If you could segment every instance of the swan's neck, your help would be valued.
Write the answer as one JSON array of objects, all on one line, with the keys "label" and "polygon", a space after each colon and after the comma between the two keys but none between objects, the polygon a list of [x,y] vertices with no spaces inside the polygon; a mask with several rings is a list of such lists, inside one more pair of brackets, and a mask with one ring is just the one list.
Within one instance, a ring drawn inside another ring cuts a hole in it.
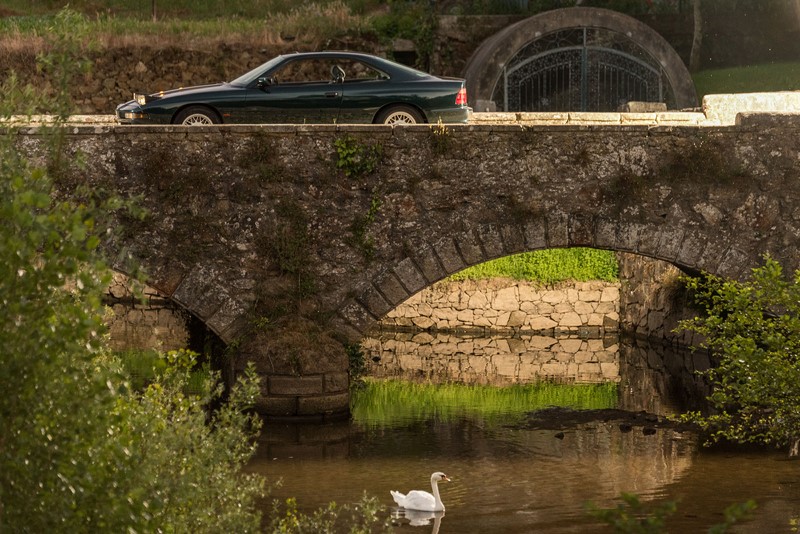
[{"label": "swan's neck", "polygon": [[443,511],[445,508],[440,496],[438,485],[437,481],[433,480],[431,481],[432,491],[435,500],[434,511]]}]

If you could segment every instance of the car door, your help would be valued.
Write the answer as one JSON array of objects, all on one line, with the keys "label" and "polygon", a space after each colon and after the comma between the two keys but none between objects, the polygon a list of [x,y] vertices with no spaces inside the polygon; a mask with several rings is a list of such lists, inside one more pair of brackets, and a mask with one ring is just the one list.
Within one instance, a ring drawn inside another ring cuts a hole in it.
[{"label": "car door", "polygon": [[371,123],[375,114],[382,105],[391,101],[398,87],[393,87],[388,75],[361,61],[354,59],[342,59],[336,64],[344,71],[343,98],[340,107],[338,122],[342,124],[353,123]]},{"label": "car door", "polygon": [[335,79],[330,69],[335,65],[335,61],[325,58],[299,58],[291,60],[277,68],[247,90],[246,103],[246,119],[254,123],[333,123],[337,121],[342,98],[342,77]]}]

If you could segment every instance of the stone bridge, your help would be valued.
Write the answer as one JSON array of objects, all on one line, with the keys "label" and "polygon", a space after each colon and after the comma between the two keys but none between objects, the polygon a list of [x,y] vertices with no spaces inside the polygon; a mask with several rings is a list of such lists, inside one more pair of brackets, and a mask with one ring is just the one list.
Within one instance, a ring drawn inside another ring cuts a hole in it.
[{"label": "stone bridge", "polygon": [[[582,246],[629,252],[663,260],[689,271],[704,271],[741,279],[769,253],[790,270],[800,267],[800,115],[742,114],[734,126],[685,126],[623,123],[610,125],[542,125],[517,123],[403,127],[326,125],[197,127],[71,126],[64,150],[75,163],[57,176],[57,188],[69,195],[78,183],[134,199],[149,212],[143,221],[120,213],[113,215],[117,231],[103,244],[113,268],[126,273],[139,266],[148,274],[150,284],[194,314],[238,352],[230,367],[239,371],[252,360],[265,378],[259,410],[270,416],[340,414],[348,412],[348,360],[343,344],[356,341],[391,309],[425,287],[468,266],[510,254],[545,248]],[[20,150],[41,155],[41,137],[36,127],[15,129]]]}]

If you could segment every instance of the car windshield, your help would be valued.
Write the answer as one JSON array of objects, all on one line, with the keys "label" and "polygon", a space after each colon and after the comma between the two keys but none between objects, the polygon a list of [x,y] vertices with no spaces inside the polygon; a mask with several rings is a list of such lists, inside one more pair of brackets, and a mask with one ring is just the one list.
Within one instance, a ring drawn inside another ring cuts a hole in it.
[{"label": "car windshield", "polygon": [[256,80],[260,75],[273,67],[283,60],[283,56],[278,56],[261,65],[230,82],[231,85],[242,86],[246,86]]}]

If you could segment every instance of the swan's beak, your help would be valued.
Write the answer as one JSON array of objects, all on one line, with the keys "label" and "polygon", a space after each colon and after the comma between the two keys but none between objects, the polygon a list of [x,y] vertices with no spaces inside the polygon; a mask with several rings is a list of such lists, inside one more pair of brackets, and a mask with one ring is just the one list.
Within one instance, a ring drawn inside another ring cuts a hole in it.
[{"label": "swan's beak", "polygon": [[452,480],[446,475],[444,475],[442,479],[442,480],[450,482]]}]

